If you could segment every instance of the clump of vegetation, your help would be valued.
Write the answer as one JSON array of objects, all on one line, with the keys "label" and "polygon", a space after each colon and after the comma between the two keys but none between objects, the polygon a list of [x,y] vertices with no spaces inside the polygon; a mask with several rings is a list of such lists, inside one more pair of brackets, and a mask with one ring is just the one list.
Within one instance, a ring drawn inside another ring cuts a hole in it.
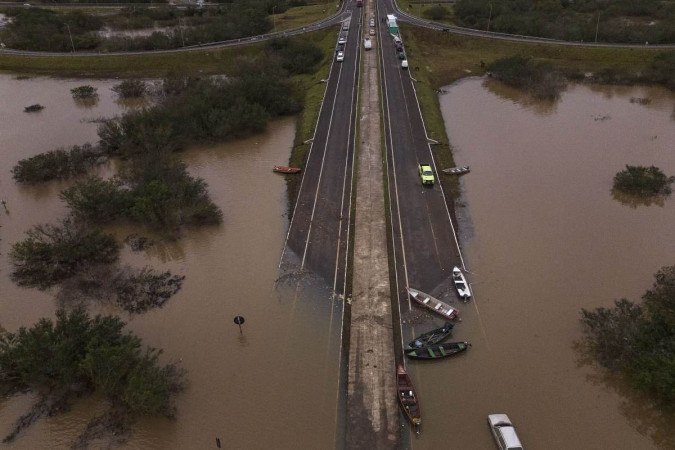
[{"label": "clump of vegetation", "polygon": [[14,268],[10,276],[18,285],[46,289],[74,275],[84,266],[100,263],[106,264],[114,262],[118,258],[119,248],[112,236],[103,232],[99,229],[88,228],[68,217],[56,225],[37,225],[27,232],[27,238],[14,244],[9,255]]},{"label": "clump of vegetation", "polygon": [[488,70],[501,81],[512,86],[525,90],[532,94],[535,98],[542,99],[557,99],[566,86],[565,78],[550,65],[542,63],[535,63],[529,58],[518,56],[499,59],[488,66]]},{"label": "clump of vegetation", "polygon": [[675,183],[675,177],[668,177],[658,168],[654,166],[647,167],[626,165],[626,168],[615,175],[613,184],[613,188],[618,191],[627,194],[643,197],[649,197],[661,195],[669,195],[671,192],[670,184]]},{"label": "clump of vegetation", "polygon": [[291,74],[299,74],[312,73],[323,58],[323,51],[313,43],[307,41],[293,40],[286,38],[279,38],[271,41],[267,48],[271,50],[270,56],[279,59],[281,66]]},{"label": "clump of vegetation", "polygon": [[450,15],[450,11],[445,7],[439,4],[434,6],[433,6],[424,11],[424,16],[429,19],[437,21],[444,19]]},{"label": "clump of vegetation", "polygon": [[74,99],[89,99],[94,98],[98,96],[97,90],[98,89],[90,85],[84,85],[71,89],[71,93]]},{"label": "clump of vegetation", "polygon": [[102,301],[113,304],[130,313],[142,313],[154,308],[161,307],[175,294],[180,290],[185,277],[171,274],[167,271],[159,273],[148,267],[138,269],[127,266],[120,267],[108,265],[94,265],[85,267],[74,276],[63,282],[56,299],[64,306],[72,304],[83,304],[88,301]]},{"label": "clump of vegetation", "polygon": [[30,113],[31,112],[38,112],[44,109],[45,108],[43,105],[39,104],[33,104],[24,108],[24,112]]},{"label": "clump of vegetation", "polygon": [[637,304],[625,299],[617,300],[613,308],[599,308],[593,311],[582,309],[581,320],[585,335],[585,343],[601,365],[611,370],[625,374],[636,387],[652,395],[654,399],[667,407],[671,407],[675,402],[675,266],[663,267],[655,276],[655,285],[642,296],[643,304]]},{"label": "clump of vegetation", "polygon": [[125,99],[136,98],[140,98],[144,96],[148,91],[147,85],[144,81],[140,80],[126,80],[114,86],[112,89],[120,98]]},{"label": "clump of vegetation", "polygon": [[102,155],[99,149],[95,148],[88,143],[81,146],[75,145],[68,150],[61,148],[20,160],[12,170],[13,177],[17,182],[26,183],[34,183],[43,182],[56,179],[64,179],[84,173],[89,169],[94,166]]},{"label": "clump of vegetation", "polygon": [[[112,407],[105,415],[116,417],[111,432],[126,431],[134,418],[145,416],[175,417],[174,396],[184,388],[185,371],[173,364],[163,365],[159,363],[160,350],[144,347],[140,338],[130,333],[122,332],[125,324],[119,318],[110,316],[97,316],[91,319],[80,307],[69,313],[59,309],[55,321],[43,318],[30,328],[21,327],[16,333],[0,332],[0,386],[3,392],[30,390],[38,394],[39,400],[32,410],[17,421],[15,428],[3,441],[12,441],[18,433],[45,414],[53,415],[63,411],[71,401],[85,393],[103,395]],[[92,420],[88,429],[103,420],[99,417]]]}]

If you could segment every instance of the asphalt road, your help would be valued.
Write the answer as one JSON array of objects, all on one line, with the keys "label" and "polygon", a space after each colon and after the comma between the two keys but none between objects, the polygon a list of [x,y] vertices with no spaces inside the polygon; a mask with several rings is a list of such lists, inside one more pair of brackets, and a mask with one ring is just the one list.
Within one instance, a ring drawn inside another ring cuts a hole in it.
[{"label": "asphalt road", "polygon": [[358,99],[358,86],[361,50],[361,9],[355,7],[355,0],[345,2],[350,19],[350,27],[344,49],[345,57],[343,62],[333,61],[313,140],[303,172],[303,177],[282,257],[282,266],[286,270],[310,271],[323,279],[337,295],[344,294],[347,282],[346,271],[351,217],[353,161],[356,135],[356,118]]},{"label": "asphalt road", "polygon": [[[395,272],[395,286],[391,289],[398,294],[401,316],[406,317],[409,311],[419,306],[412,306],[406,291],[407,286],[421,290],[435,296],[449,295],[454,299],[455,293],[451,280],[453,266],[463,267],[463,263],[459,252],[451,217],[444,193],[438,180],[440,167],[436,167],[416,96],[410,70],[402,70],[392,38],[382,20],[386,15],[394,13],[391,2],[384,0],[378,0],[379,42],[381,53],[381,72],[388,184]],[[419,163],[432,165],[437,181],[432,187],[422,186],[418,172]],[[411,337],[402,329],[403,338]]]}]

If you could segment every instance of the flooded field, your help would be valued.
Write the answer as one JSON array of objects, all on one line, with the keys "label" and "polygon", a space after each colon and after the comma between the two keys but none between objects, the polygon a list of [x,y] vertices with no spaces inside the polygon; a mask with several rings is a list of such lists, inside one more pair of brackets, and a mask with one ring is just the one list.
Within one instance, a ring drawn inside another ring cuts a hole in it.
[{"label": "flooded field", "polygon": [[613,176],[627,164],[656,165],[669,175],[675,175],[675,95],[660,88],[572,86],[557,103],[539,103],[498,83],[472,78],[446,88],[449,92],[439,98],[457,165],[469,165],[472,172],[462,178],[463,205],[458,208],[463,248],[476,300],[461,307],[463,322],[455,327],[454,340],[469,340],[474,346],[458,359],[431,364],[415,364],[425,420],[423,434],[412,442],[415,449],[495,449],[485,420],[489,413],[507,413],[517,426],[525,448],[552,449],[646,449],[675,447],[675,419],[658,413],[632,391],[593,366],[582,364],[583,357],[574,347],[581,337],[579,309],[612,305],[613,300],[623,297],[636,300],[653,284],[653,274],[662,266],[675,264],[675,198],[648,207],[621,203],[610,195]]},{"label": "flooded field", "polygon": [[[146,344],[164,349],[164,361],[176,361],[188,371],[188,389],[177,397],[177,420],[145,420],[138,424],[125,448],[215,448],[215,439],[219,436],[224,448],[333,448],[336,416],[341,305],[330,300],[323,286],[305,282],[301,290],[291,283],[274,286],[279,273],[277,267],[287,228],[286,186],[283,177],[271,172],[273,164],[286,164],[294,136],[294,119],[273,122],[264,135],[212,147],[192,148],[182,155],[192,173],[206,179],[213,200],[225,213],[222,226],[187,230],[178,242],[156,244],[145,253],[133,253],[125,246],[122,261],[137,266],[148,265],[186,276],[183,289],[162,308],[133,317],[114,308],[92,305],[90,311],[119,314]],[[21,187],[12,180],[10,170],[18,160],[50,149],[96,140],[96,124],[88,120],[120,114],[126,107],[117,103],[110,89],[118,81],[33,79],[19,80],[3,74],[0,79],[0,197],[7,200],[9,215],[0,209],[0,325],[9,330],[33,324],[39,317],[53,317],[56,308],[52,293],[18,288],[9,279],[8,253],[12,245],[34,224],[55,221],[66,213],[57,195],[68,183],[51,183],[34,187]],[[0,444],[0,448],[68,448],[90,419],[105,408],[99,399],[88,399],[66,414],[42,419],[10,445]],[[5,435],[15,419],[29,408],[32,397],[21,396],[0,400],[0,434]],[[98,87],[99,101],[86,107],[74,103],[69,89],[84,83]],[[111,230],[120,240],[137,229],[120,225]],[[26,115],[22,107],[35,103],[46,105],[44,111]],[[246,317],[242,336],[232,319],[237,314]],[[101,167],[102,174],[112,173],[112,167]]]}]

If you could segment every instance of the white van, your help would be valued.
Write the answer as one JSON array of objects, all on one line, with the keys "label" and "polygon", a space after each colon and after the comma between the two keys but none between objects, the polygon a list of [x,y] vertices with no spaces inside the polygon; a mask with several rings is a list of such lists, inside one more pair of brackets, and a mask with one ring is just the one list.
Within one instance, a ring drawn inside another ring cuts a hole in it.
[{"label": "white van", "polygon": [[407,70],[408,68],[408,63],[407,59],[403,59],[401,63],[401,67],[403,70]]},{"label": "white van", "polygon": [[370,38],[366,37],[364,40],[364,46],[365,50],[369,50],[372,49],[372,42]]},{"label": "white van", "polygon": [[506,414],[492,414],[488,416],[488,424],[495,440],[500,450],[523,450],[522,445],[516,433],[515,428]]}]

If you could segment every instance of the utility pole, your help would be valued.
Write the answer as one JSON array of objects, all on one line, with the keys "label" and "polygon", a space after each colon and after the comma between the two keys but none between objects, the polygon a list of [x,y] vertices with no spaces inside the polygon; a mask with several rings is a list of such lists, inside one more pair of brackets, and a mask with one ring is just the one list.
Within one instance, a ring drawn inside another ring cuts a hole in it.
[{"label": "utility pole", "polygon": [[183,33],[182,26],[181,18],[179,17],[179,27],[181,38],[183,48],[185,46]]},{"label": "utility pole", "polygon": [[71,32],[69,25],[69,24],[66,23],[66,24],[68,31],[70,39],[72,50],[73,54],[75,51],[74,45]]},{"label": "utility pole", "polygon": [[275,13],[275,9],[277,6],[278,5],[274,5],[273,7],[272,5],[272,10],[273,28],[273,33],[276,33],[276,26]]},{"label": "utility pole", "polygon": [[493,6],[491,2],[490,4],[489,17],[488,19],[487,30],[489,33],[491,19],[492,11]]},{"label": "utility pole", "polygon": [[600,16],[600,11],[598,11],[598,15],[596,24],[595,39],[595,43],[597,43],[598,39],[599,22]]}]

